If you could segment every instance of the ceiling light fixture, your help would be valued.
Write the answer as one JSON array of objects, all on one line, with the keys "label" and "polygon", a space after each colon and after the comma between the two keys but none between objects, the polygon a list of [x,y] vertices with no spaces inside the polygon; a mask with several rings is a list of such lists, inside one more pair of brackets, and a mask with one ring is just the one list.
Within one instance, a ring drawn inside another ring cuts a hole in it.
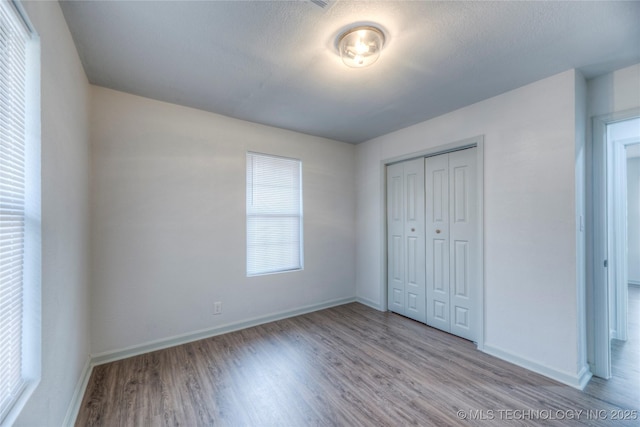
[{"label": "ceiling light fixture", "polygon": [[359,68],[368,66],[376,62],[380,55],[385,40],[384,35],[380,29],[370,26],[360,26],[348,30],[339,37],[338,46],[343,62],[350,67]]}]

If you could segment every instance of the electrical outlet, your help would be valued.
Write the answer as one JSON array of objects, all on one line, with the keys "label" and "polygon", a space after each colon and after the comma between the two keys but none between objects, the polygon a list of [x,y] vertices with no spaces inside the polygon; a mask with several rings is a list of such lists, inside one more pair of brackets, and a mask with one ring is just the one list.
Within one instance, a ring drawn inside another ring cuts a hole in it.
[{"label": "electrical outlet", "polygon": [[219,302],[214,302],[213,310],[213,314],[216,315],[218,315],[222,313],[222,302],[218,301]]}]

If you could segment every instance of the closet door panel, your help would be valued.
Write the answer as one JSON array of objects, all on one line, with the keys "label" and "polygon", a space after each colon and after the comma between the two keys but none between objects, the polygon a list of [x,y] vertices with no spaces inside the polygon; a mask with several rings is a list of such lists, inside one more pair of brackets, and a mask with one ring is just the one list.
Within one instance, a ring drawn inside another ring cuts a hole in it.
[{"label": "closet door panel", "polygon": [[388,262],[388,276],[387,280],[388,286],[388,309],[401,314],[405,314],[405,306],[404,295],[405,291],[404,280],[405,275],[404,244],[404,193],[403,189],[404,179],[404,169],[402,164],[395,164],[387,167],[387,236],[388,248],[387,252]]},{"label": "closet door panel", "polygon": [[446,331],[450,331],[450,325],[449,246],[449,185],[448,158],[446,154],[425,159],[425,181],[426,213],[425,217],[426,241],[426,284],[427,324]]},{"label": "closet door panel", "polygon": [[405,210],[406,214],[405,227],[405,241],[406,259],[405,272],[406,276],[405,285],[406,316],[422,322],[426,322],[425,290],[425,230],[424,226],[425,218],[424,160],[422,158],[404,162],[405,186]]},{"label": "closet door panel", "polygon": [[450,207],[451,211],[450,234],[450,272],[452,289],[450,310],[451,320],[451,333],[472,340],[476,339],[476,330],[478,310],[476,306],[477,297],[476,288],[471,281],[475,280],[477,268],[477,255],[476,251],[477,233],[477,194],[476,171],[476,148],[449,153]]},{"label": "closet door panel", "polygon": [[418,159],[395,164],[387,167],[387,212],[388,266],[388,309],[422,322],[426,322],[425,293],[424,202],[424,159]]}]

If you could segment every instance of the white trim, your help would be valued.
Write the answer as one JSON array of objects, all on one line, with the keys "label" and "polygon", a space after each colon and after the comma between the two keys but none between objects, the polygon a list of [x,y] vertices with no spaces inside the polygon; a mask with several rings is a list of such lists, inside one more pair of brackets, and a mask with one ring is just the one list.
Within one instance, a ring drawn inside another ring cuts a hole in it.
[{"label": "white trim", "polygon": [[84,395],[86,391],[93,368],[91,357],[88,357],[84,366],[80,377],[75,387],[73,395],[63,422],[61,426],[68,427],[73,427],[81,406]]},{"label": "white trim", "polygon": [[9,2],[14,8],[18,16],[19,16],[26,31],[32,35],[37,35],[37,31],[31,22],[20,0],[9,0]]},{"label": "white trim", "polygon": [[578,373],[574,374],[554,369],[531,360],[511,353],[492,346],[485,344],[483,352],[490,355],[529,370],[582,391],[591,378],[592,374],[587,365],[583,366]]},{"label": "white trim", "polygon": [[[379,166],[381,171],[380,175],[381,179],[379,185],[379,190],[381,195],[380,200],[379,212],[381,213],[379,227],[379,231],[381,238],[380,261],[380,277],[379,284],[380,306],[383,311],[388,311],[388,269],[388,250],[387,227],[387,167],[388,163],[384,161],[381,161]],[[401,161],[400,159],[396,161]]]},{"label": "white trim", "polygon": [[484,136],[478,136],[476,144],[477,150],[476,166],[477,174],[477,204],[478,214],[477,218],[478,246],[478,257],[477,274],[480,281],[480,292],[478,292],[478,299],[477,306],[479,310],[479,316],[481,316],[479,328],[477,330],[477,341],[476,343],[477,349],[483,351],[485,344],[484,338],[485,334],[486,317],[485,312],[485,273],[484,268],[485,264],[484,253]]},{"label": "white trim", "polygon": [[607,171],[608,191],[608,214],[610,230],[609,249],[609,278],[608,283],[616,284],[610,288],[610,294],[613,298],[613,312],[611,328],[615,331],[610,338],[627,341],[627,333],[628,280],[627,249],[627,209],[626,205],[627,193],[627,162],[625,144],[621,141],[607,141],[608,154],[610,154],[609,163],[612,167]]},{"label": "white trim", "polygon": [[592,173],[593,179],[589,193],[591,193],[592,224],[589,228],[593,230],[592,257],[590,264],[592,268],[587,270],[587,274],[592,276],[591,285],[592,307],[587,306],[587,317],[593,317],[593,333],[587,338],[593,340],[593,360],[589,360],[594,375],[607,379],[611,377],[610,360],[608,302],[607,271],[603,264],[607,258],[606,237],[607,222],[606,217],[606,133],[606,120],[602,118],[593,118],[593,125],[592,144],[588,144],[592,149]]},{"label": "white trim", "polygon": [[431,157],[433,156],[475,147],[480,143],[483,143],[484,138],[481,134],[479,136],[441,145],[423,150],[418,151],[382,160],[381,163],[383,167],[404,161],[419,158]]},{"label": "white trim", "polygon": [[360,303],[374,309],[378,311],[386,311],[386,307],[384,308],[378,303],[374,302],[374,301],[367,298],[360,297],[356,297],[356,302]]},{"label": "white trim", "polygon": [[163,339],[152,341],[118,350],[105,352],[93,355],[92,354],[91,361],[92,366],[95,366],[143,354],[154,351],[160,350],[195,341],[268,323],[313,312],[324,309],[346,304],[356,302],[356,297],[351,297],[328,301],[323,303],[311,305],[292,310],[284,311],[265,316],[253,318],[243,321],[231,323]]},{"label": "white trim", "polygon": [[381,177],[379,190],[381,195],[381,203],[379,208],[381,213],[380,232],[382,245],[380,249],[381,271],[379,284],[380,306],[383,311],[388,310],[387,289],[387,248],[386,215],[386,167],[391,164],[422,157],[428,157],[469,148],[476,147],[476,153],[478,196],[478,267],[477,278],[480,287],[477,304],[479,317],[478,335],[476,345],[479,350],[484,349],[484,336],[485,314],[484,298],[485,292],[484,261],[484,135],[479,135],[474,137],[441,145],[423,150],[381,160],[380,165]]},{"label": "white trim", "polygon": [[640,281],[630,280],[628,281],[628,285],[633,286],[640,286]]},{"label": "white trim", "polygon": [[13,425],[19,416],[22,410],[29,400],[37,388],[41,379],[39,378],[36,380],[27,382],[23,391],[16,400],[11,408],[4,418],[0,422],[0,426],[5,427],[9,427]]}]

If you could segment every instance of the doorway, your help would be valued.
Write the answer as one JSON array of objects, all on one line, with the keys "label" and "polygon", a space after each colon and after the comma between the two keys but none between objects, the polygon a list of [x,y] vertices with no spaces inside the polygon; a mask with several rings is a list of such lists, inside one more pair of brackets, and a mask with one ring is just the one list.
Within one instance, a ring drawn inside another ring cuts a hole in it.
[{"label": "doorway", "polygon": [[[628,349],[638,344],[640,333],[637,328],[637,311],[629,313],[629,308],[637,310],[636,305],[629,305],[629,287],[635,282],[636,268],[640,268],[640,254],[636,251],[638,234],[637,221],[638,185],[635,181],[629,182],[629,178],[637,176],[635,155],[640,143],[640,109],[594,119],[593,150],[593,183],[592,187],[593,201],[593,235],[591,297],[587,306],[587,314],[591,326],[588,330],[589,351],[589,364],[593,375],[607,379],[611,378],[615,363],[626,364],[624,356]],[[633,287],[631,291],[632,300],[637,296]],[[630,331],[629,324],[635,327]],[[628,322],[631,313],[632,322]]]}]

